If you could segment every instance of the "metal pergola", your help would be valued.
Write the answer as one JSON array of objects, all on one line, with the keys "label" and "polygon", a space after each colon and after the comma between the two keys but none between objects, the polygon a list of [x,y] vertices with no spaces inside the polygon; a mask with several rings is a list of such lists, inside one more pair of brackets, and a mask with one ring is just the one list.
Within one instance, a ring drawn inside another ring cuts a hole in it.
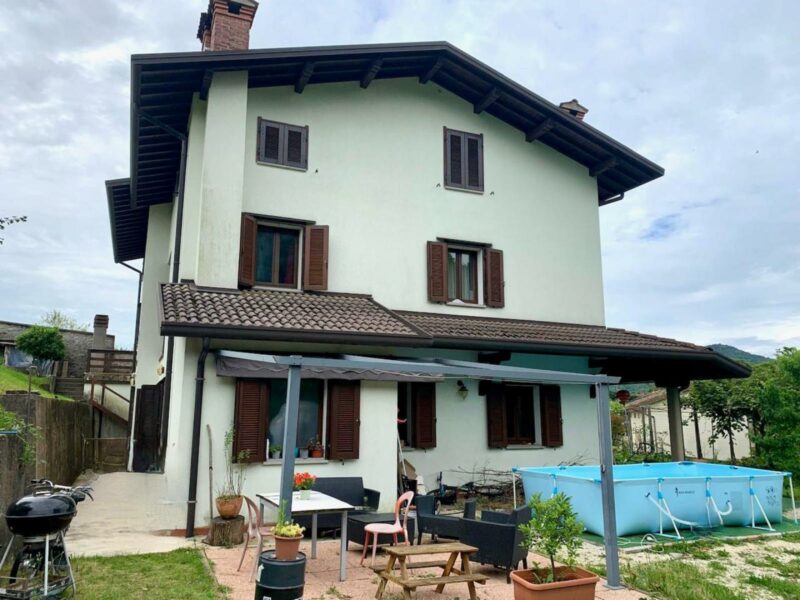
[{"label": "metal pergola", "polygon": [[[604,535],[608,588],[620,588],[613,477],[613,460],[608,385],[619,383],[619,378],[615,377],[489,364],[440,358],[426,359],[401,359],[343,355],[333,358],[309,357],[297,355],[285,356],[237,352],[220,350],[217,356],[229,360],[239,360],[250,365],[252,376],[258,377],[259,362],[270,374],[261,376],[275,377],[275,371],[284,371],[287,379],[286,414],[284,425],[283,448],[295,448],[298,422],[301,372],[313,371],[319,377],[327,371],[333,379],[338,372],[360,375],[364,379],[392,380],[393,376],[406,381],[409,376],[446,377],[481,380],[568,385],[594,385],[596,390],[602,501],[603,505]],[[295,459],[293,452],[284,452],[280,484],[280,504],[284,506],[287,519],[291,517],[291,504]]]}]

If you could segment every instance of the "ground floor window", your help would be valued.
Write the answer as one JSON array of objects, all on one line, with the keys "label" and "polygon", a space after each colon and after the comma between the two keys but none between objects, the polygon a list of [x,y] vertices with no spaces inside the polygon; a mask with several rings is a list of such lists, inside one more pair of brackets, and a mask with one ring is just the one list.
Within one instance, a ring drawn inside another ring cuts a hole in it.
[{"label": "ground floor window", "polygon": [[554,447],[563,445],[561,402],[561,391],[559,386],[549,385],[528,385],[493,383],[486,387],[488,443],[489,447],[500,448],[511,446],[545,446]]},{"label": "ground floor window", "polygon": [[[297,444],[298,448],[307,448],[309,444],[322,441],[323,434],[324,381],[307,379],[301,380],[300,393],[300,402],[298,422]],[[281,445],[283,441],[284,425],[285,420],[287,383],[286,379],[276,379],[270,381],[269,425],[268,426],[270,446]]]},{"label": "ground floor window", "polygon": [[262,462],[269,459],[270,451],[280,451],[282,458],[288,452],[299,454],[313,444],[324,446],[325,458],[338,459],[358,459],[359,447],[360,411],[360,381],[350,381],[307,379],[301,380],[296,448],[286,449],[282,447],[286,410],[287,381],[283,379],[238,379],[236,386],[234,425],[234,456],[244,451],[249,462]]}]

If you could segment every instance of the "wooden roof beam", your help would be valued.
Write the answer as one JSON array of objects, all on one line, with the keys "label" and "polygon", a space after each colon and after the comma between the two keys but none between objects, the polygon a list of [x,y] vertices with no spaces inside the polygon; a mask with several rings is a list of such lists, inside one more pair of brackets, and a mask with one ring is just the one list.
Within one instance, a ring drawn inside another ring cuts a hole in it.
[{"label": "wooden roof beam", "polygon": [[422,76],[420,76],[419,81],[421,84],[425,84],[431,80],[441,68],[444,62],[444,59],[440,57],[432,64]]},{"label": "wooden roof beam", "polygon": [[500,96],[499,90],[494,86],[478,103],[474,105],[474,110],[475,114],[480,114],[495,102]]},{"label": "wooden roof beam", "polygon": [[590,168],[589,173],[591,177],[596,177],[604,172],[617,166],[618,162],[616,158],[614,157],[608,159],[597,164]]},{"label": "wooden roof beam", "polygon": [[550,119],[546,119],[538,125],[526,132],[525,136],[526,142],[532,142],[538,139],[543,135],[554,129],[556,126],[554,122]]},{"label": "wooden roof beam", "polygon": [[303,92],[311,77],[314,71],[315,63],[310,61],[309,61],[304,64],[302,71],[298,77],[294,87],[294,91],[299,94]]},{"label": "wooden roof beam", "polygon": [[383,59],[374,59],[371,64],[369,68],[362,78],[360,82],[360,86],[362,89],[366,89],[379,72],[381,68],[383,63]]}]

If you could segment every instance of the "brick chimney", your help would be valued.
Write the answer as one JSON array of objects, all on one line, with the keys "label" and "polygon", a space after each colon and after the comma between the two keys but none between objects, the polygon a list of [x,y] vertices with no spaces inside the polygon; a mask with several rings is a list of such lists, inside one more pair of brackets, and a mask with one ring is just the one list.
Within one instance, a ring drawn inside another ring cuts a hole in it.
[{"label": "brick chimney", "polygon": [[254,0],[209,0],[209,6],[207,12],[201,13],[197,36],[201,41],[203,51],[235,50],[245,50],[249,48],[249,34],[258,6],[258,2]]},{"label": "brick chimney", "polygon": [[108,315],[97,314],[94,318],[93,332],[92,345],[92,349],[106,349],[107,341],[107,331],[109,323],[109,319]]},{"label": "brick chimney", "polygon": [[563,111],[575,117],[580,120],[584,120],[585,115],[588,113],[588,109],[580,104],[575,98],[570,101],[560,103],[559,108]]}]

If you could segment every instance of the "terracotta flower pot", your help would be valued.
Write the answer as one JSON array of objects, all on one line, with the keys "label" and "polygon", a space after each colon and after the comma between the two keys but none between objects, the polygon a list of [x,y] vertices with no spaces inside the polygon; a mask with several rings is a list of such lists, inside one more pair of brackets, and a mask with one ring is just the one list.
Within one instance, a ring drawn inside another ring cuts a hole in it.
[{"label": "terracotta flower pot", "polygon": [[299,551],[300,542],[303,538],[302,536],[294,537],[286,537],[275,535],[275,555],[278,560],[295,560]]},{"label": "terracotta flower pot", "polygon": [[243,501],[243,496],[237,496],[233,497],[216,497],[216,504],[217,510],[221,518],[226,519],[232,519],[239,515]]},{"label": "terracotta flower pot", "polygon": [[537,583],[538,580],[534,574],[538,575],[540,579],[545,580],[549,573],[549,569],[532,569],[512,571],[511,576],[514,588],[514,600],[593,600],[595,596],[595,587],[599,578],[592,573],[579,568],[571,569],[567,567],[556,567],[556,581],[551,583]]},{"label": "terracotta flower pot", "polygon": [[322,458],[323,456],[323,449],[319,448],[313,448],[309,450],[309,456],[312,458]]}]

